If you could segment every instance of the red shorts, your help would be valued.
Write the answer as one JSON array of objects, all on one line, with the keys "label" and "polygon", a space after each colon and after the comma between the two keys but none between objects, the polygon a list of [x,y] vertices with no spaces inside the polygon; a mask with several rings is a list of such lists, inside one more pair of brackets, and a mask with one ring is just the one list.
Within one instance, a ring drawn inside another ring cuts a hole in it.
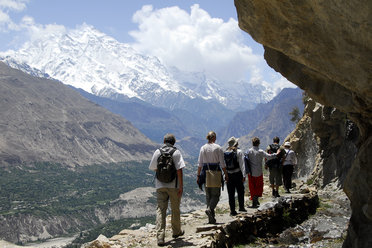
[{"label": "red shorts", "polygon": [[249,185],[250,195],[251,193],[251,198],[250,198],[252,201],[252,197],[256,196],[261,197],[262,197],[263,189],[263,184],[264,186],[263,179],[263,175],[262,175],[258,177],[250,176],[252,175],[248,174]]}]

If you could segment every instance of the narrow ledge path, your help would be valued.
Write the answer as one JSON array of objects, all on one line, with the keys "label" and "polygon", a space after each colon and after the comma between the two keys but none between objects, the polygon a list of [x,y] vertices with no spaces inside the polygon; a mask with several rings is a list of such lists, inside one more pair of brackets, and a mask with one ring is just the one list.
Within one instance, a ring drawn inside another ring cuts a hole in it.
[{"label": "narrow ledge path", "polygon": [[[288,194],[281,192],[281,197],[277,198],[272,198],[269,194],[269,189],[266,185],[260,207],[256,209],[246,207],[247,212],[240,212],[235,216],[230,216],[229,206],[227,202],[219,203],[216,209],[216,217],[217,223],[213,225],[207,224],[208,220],[204,209],[202,209],[187,213],[181,215],[181,225],[186,234],[175,239],[171,235],[170,216],[167,216],[167,221],[165,243],[165,247],[200,247],[204,248],[215,247],[232,247],[237,244],[246,244],[258,237],[269,237],[278,233],[296,222],[299,223],[307,219],[308,215],[315,213],[319,200],[315,188],[307,188]],[[119,234],[109,238],[101,235],[95,240],[82,246],[84,248],[104,248],[145,247],[157,247],[155,226],[151,224],[147,225],[136,230],[123,229]],[[245,205],[247,206],[251,204],[249,197],[245,197]]]}]

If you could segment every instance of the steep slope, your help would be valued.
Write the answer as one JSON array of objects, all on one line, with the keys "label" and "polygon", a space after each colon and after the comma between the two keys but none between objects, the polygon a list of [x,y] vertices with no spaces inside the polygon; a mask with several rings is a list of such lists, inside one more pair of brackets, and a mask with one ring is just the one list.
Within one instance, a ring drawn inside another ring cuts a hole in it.
[{"label": "steep slope", "polygon": [[237,113],[229,124],[224,133],[222,133],[221,138],[225,143],[230,136],[240,137],[240,146],[243,148],[247,148],[251,146],[251,138],[255,136],[259,137],[261,140],[261,147],[265,147],[272,142],[273,137],[277,136],[282,140],[292,131],[296,124],[290,121],[290,113],[294,107],[298,107],[302,114],[304,106],[302,102],[302,91],[298,88],[285,88],[274,98],[269,102],[264,104],[260,104],[254,109]]},{"label": "steep slope", "polygon": [[9,67],[3,63],[0,63],[0,111],[1,115],[0,126],[0,158],[1,164],[19,164],[23,162],[47,161],[52,162],[57,162],[68,165],[85,165],[99,163],[119,162],[133,160],[149,160],[155,146],[152,142],[135,128],[126,120],[94,104],[81,96],[73,90],[58,82],[34,77]]}]

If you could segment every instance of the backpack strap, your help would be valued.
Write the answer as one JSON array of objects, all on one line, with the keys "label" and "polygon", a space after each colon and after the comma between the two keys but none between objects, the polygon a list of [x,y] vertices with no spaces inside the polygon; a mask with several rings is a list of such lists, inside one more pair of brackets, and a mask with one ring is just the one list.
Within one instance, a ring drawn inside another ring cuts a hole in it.
[{"label": "backpack strap", "polygon": [[177,149],[176,147],[164,145],[165,146],[163,146],[160,148],[159,149],[161,153],[162,154],[163,154],[165,149],[169,150],[169,152],[172,156],[173,154]]},{"label": "backpack strap", "polygon": [[[177,188],[178,184],[178,175],[176,166],[175,165],[173,160],[173,163],[176,170],[176,177],[175,188]],[[178,149],[174,147],[172,147],[169,153],[170,153],[171,156],[173,156],[174,152]]]},{"label": "backpack strap", "polygon": [[[284,165],[284,163],[290,151],[290,148],[287,153],[286,151],[285,157],[282,159],[281,164],[283,167]],[[285,150],[284,149],[284,151],[285,151]]]},{"label": "backpack strap", "polygon": [[[169,154],[173,157],[174,152],[178,149],[175,147],[166,146],[170,148]],[[175,188],[177,188],[178,184],[178,178],[177,169],[174,163],[174,162],[173,160],[173,164],[176,170],[176,179],[175,177],[176,181],[175,184]]]}]

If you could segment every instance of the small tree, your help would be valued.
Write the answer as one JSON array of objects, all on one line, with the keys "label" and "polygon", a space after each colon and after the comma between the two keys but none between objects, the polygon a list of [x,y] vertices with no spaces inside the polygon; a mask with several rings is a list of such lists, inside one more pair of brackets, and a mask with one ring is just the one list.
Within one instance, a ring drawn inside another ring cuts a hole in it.
[{"label": "small tree", "polygon": [[291,119],[290,120],[295,123],[298,123],[301,118],[300,115],[300,111],[298,107],[296,105],[289,114],[291,117]]}]

